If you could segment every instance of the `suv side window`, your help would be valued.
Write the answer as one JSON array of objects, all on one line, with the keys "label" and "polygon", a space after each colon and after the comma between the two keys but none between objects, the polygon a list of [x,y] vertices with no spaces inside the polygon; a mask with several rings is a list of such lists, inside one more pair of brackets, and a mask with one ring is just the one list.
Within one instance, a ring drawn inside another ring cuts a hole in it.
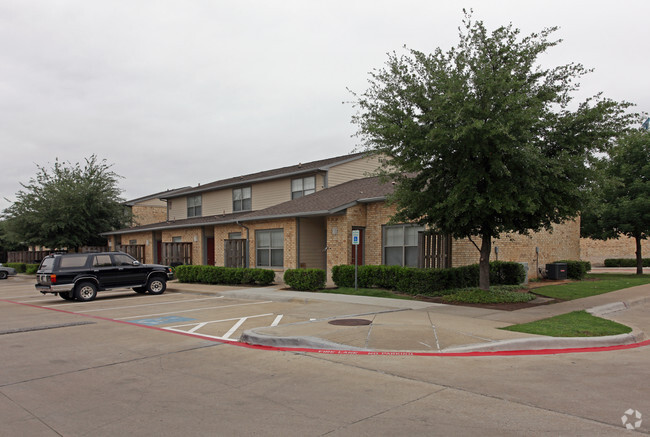
[{"label": "suv side window", "polygon": [[94,255],[93,267],[110,267],[112,266],[112,262],[110,256],[111,255],[96,255],[95,257]]},{"label": "suv side window", "polygon": [[118,266],[133,266],[133,261],[134,263],[135,259],[125,254],[114,254],[113,257],[114,257],[115,265]]},{"label": "suv side window", "polygon": [[59,264],[60,269],[73,269],[78,268],[85,267],[86,263],[88,259],[88,256],[64,256],[60,258],[60,266]]}]

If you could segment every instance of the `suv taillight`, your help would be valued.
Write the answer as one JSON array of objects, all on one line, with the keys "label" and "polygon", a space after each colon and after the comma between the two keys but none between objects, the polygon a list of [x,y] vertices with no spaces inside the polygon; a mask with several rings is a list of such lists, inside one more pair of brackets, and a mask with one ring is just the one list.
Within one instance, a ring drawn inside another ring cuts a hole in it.
[{"label": "suv taillight", "polygon": [[50,275],[50,283],[52,284],[56,283],[56,275],[52,274],[54,275]]}]

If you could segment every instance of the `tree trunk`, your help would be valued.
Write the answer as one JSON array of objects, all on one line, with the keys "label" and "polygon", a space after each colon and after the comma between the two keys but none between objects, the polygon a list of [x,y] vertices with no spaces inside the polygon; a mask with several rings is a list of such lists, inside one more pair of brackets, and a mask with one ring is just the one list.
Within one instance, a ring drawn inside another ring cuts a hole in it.
[{"label": "tree trunk", "polygon": [[639,236],[635,236],[636,248],[636,265],[637,269],[636,274],[639,275],[643,275],[643,261],[642,254],[641,239]]},{"label": "tree trunk", "polygon": [[479,288],[483,290],[489,291],[490,283],[490,271],[489,260],[491,252],[491,236],[483,234],[480,252],[479,269]]}]

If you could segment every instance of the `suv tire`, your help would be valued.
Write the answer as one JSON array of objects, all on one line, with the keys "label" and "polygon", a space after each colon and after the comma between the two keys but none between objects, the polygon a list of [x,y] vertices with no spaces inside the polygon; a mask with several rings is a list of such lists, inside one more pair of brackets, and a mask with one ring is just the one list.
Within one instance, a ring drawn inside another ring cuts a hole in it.
[{"label": "suv tire", "polygon": [[62,299],[67,300],[69,301],[74,300],[74,296],[72,292],[60,292],[59,295]]},{"label": "suv tire", "polygon": [[161,294],[165,291],[166,287],[166,279],[160,276],[153,276],[148,280],[147,285],[147,291],[151,294]]},{"label": "suv tire", "polygon": [[97,292],[97,288],[95,284],[91,282],[80,282],[75,288],[75,298],[80,301],[84,302],[91,301],[96,297]]}]

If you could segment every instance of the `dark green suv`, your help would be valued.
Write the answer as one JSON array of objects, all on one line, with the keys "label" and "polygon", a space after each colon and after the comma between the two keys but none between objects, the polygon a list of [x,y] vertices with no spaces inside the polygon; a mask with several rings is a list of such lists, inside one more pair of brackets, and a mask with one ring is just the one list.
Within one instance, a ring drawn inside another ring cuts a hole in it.
[{"label": "dark green suv", "polygon": [[124,252],[103,252],[99,253],[63,254],[55,254],[49,255],[43,259],[37,272],[37,280],[36,289],[42,293],[54,293],[67,300],[91,301],[95,298],[98,291],[126,288],[131,288],[139,293],[162,294],[166,288],[166,281],[173,278],[172,269],[168,266],[142,264],[134,258]]}]

